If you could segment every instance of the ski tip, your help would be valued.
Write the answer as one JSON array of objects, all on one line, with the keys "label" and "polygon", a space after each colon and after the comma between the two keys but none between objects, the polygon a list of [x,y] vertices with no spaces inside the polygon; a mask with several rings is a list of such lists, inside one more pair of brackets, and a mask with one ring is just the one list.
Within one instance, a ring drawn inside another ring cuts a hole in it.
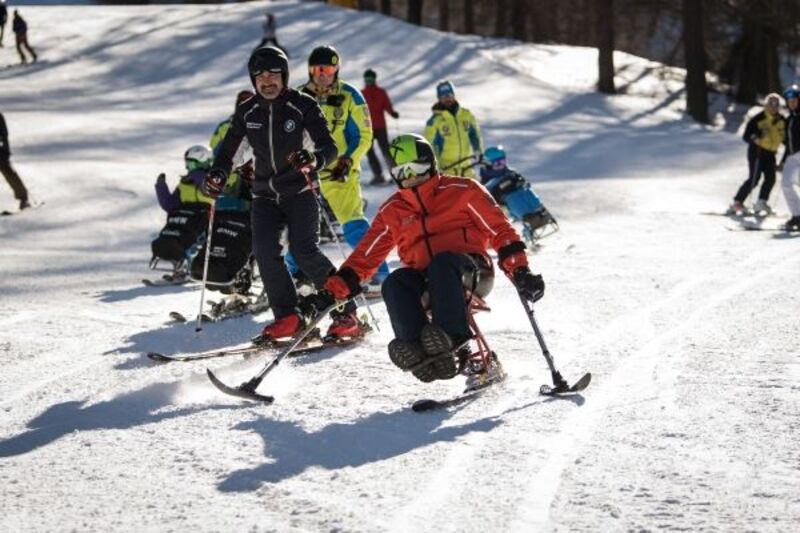
[{"label": "ski tip", "polygon": [[214,386],[219,390],[225,394],[245,399],[262,403],[268,405],[273,403],[275,398],[273,396],[261,395],[252,390],[245,389],[241,387],[230,387],[217,378],[215,374],[211,370],[207,368],[207,375]]},{"label": "ski tip", "polygon": [[147,352],[146,356],[150,359],[154,361],[161,362],[168,362],[173,360],[163,354],[156,352]]},{"label": "ski tip", "polygon": [[414,402],[411,407],[414,412],[423,412],[432,410],[437,408],[440,406],[440,402],[430,399],[423,399]]}]

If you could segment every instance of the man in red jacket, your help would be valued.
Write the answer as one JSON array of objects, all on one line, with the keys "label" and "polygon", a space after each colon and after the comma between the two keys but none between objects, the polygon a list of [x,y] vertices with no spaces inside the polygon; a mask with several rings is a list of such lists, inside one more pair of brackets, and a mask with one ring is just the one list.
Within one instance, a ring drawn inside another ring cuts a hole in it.
[{"label": "man in red jacket", "polygon": [[[388,149],[388,141],[387,130],[384,113],[388,113],[395,119],[399,118],[399,114],[393,109],[392,104],[386,91],[376,83],[376,74],[374,70],[369,69],[364,72],[365,88],[361,91],[368,104],[373,130],[373,141],[377,141],[387,163],[391,165],[391,159]],[[374,148],[374,142],[367,154],[373,177],[369,185],[382,185],[390,183],[384,177],[380,163]]]},{"label": "man in red jacket", "polygon": [[[404,133],[389,146],[395,165],[390,173],[400,189],[384,202],[363,239],[335,274],[329,277],[322,292],[322,298],[343,300],[358,292],[363,280],[369,279],[395,246],[403,266],[393,271],[383,283],[382,292],[396,338],[389,345],[389,356],[395,365],[405,370],[416,366],[430,358],[437,358],[435,362],[412,372],[422,381],[453,378],[458,372],[456,357],[440,357],[447,353],[454,354],[471,340],[463,282],[478,271],[492,268],[487,248],[491,246],[497,253],[501,268],[525,298],[534,302],[543,296],[544,284],[541,275],[533,275],[529,269],[523,241],[486,189],[474,180],[439,174],[433,148],[423,136]],[[432,320],[430,324],[422,302],[422,295],[428,291]]]}]

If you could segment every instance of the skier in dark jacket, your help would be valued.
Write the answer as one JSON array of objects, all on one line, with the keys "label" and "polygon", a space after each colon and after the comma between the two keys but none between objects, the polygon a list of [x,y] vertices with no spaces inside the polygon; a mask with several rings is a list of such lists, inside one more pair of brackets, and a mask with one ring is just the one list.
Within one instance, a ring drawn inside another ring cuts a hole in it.
[{"label": "skier in dark jacket", "polygon": [[30,207],[27,190],[19,176],[10,164],[10,148],[8,140],[8,132],[5,120],[1,112],[0,114],[0,171],[4,176],[9,185],[12,189],[15,197],[19,202],[19,209],[21,210]]},{"label": "skier in dark jacket", "polygon": [[[237,107],[230,127],[217,153],[212,169],[207,176],[203,187],[209,195],[218,196],[223,190],[232,166],[232,160],[242,140],[246,137],[254,151],[255,165],[252,211],[253,248],[275,320],[264,328],[262,334],[267,340],[294,336],[304,326],[304,318],[299,309],[296,290],[282,257],[281,234],[288,226],[289,248],[301,269],[308,275],[318,288],[322,287],[328,275],[335,268],[319,248],[319,210],[314,191],[316,172],[336,159],[338,152],[320,108],[314,99],[288,87],[289,73],[287,57],[280,49],[268,46],[255,50],[247,63],[250,77],[257,94]],[[313,148],[304,148],[304,141],[313,143]]]},{"label": "skier in dark jacket", "polygon": [[30,47],[27,37],[27,24],[23,18],[19,14],[17,10],[14,10],[13,29],[16,39],[16,48],[23,64],[27,63],[27,59],[23,52],[22,48],[24,47],[32,57],[33,62],[37,62],[37,55],[34,50]]},{"label": "skier in dark jacket", "polygon": [[787,204],[791,213],[791,217],[785,224],[786,229],[790,231],[800,231],[800,86],[793,84],[784,91],[783,95],[790,113],[787,122],[784,156],[780,164],[782,171],[782,179],[781,184]]},{"label": "skier in dark jacket", "polygon": [[0,47],[3,46],[2,42],[4,37],[5,27],[7,22],[8,16],[7,8],[5,0],[0,0]]}]

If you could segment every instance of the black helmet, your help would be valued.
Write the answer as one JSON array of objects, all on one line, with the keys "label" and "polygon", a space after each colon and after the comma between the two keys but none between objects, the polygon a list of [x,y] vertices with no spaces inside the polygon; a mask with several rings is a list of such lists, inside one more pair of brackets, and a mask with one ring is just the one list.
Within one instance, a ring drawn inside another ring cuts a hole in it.
[{"label": "black helmet", "polygon": [[366,78],[370,78],[375,79],[377,78],[377,74],[372,68],[368,69],[363,73],[363,77]]},{"label": "black helmet", "polygon": [[284,86],[288,86],[289,73],[288,58],[282,50],[272,46],[265,46],[257,49],[252,53],[248,63],[248,70],[251,81],[255,88],[255,78],[264,71],[277,72],[281,72],[283,82]]},{"label": "black helmet", "polygon": [[309,75],[310,79],[312,76],[311,67],[316,66],[332,66],[336,67],[336,73],[335,78],[337,80],[341,62],[339,54],[333,46],[327,45],[314,48],[308,58]]}]

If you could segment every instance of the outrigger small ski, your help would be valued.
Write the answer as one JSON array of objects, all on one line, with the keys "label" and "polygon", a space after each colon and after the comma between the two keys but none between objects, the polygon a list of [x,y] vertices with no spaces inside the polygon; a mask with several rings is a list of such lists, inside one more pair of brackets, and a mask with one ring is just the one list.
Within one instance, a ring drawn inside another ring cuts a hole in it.
[{"label": "outrigger small ski", "polygon": [[[285,348],[265,365],[253,378],[235,387],[230,386],[221,381],[211,370],[207,368],[207,374],[212,383],[223,393],[245,399],[270,404],[274,401],[274,396],[259,394],[256,390],[268,373],[272,371],[286,357],[300,351],[308,351],[308,349],[300,346],[313,331],[319,331],[317,327],[320,321],[331,311],[346,302],[337,302],[321,312],[296,336],[290,340],[286,341]],[[338,346],[346,346],[359,341],[364,337],[362,336],[345,339],[330,339],[322,338],[319,345],[316,349]]]},{"label": "outrigger small ski", "polygon": [[533,309],[526,298],[520,292],[519,296],[530,322],[540,347],[550,369],[553,385],[549,385],[545,384],[540,387],[540,394],[548,396],[556,396],[577,393],[585,389],[590,383],[592,378],[591,373],[586,373],[576,382],[570,386],[555,367],[553,359],[546,345],[542,334],[535,319]]}]

